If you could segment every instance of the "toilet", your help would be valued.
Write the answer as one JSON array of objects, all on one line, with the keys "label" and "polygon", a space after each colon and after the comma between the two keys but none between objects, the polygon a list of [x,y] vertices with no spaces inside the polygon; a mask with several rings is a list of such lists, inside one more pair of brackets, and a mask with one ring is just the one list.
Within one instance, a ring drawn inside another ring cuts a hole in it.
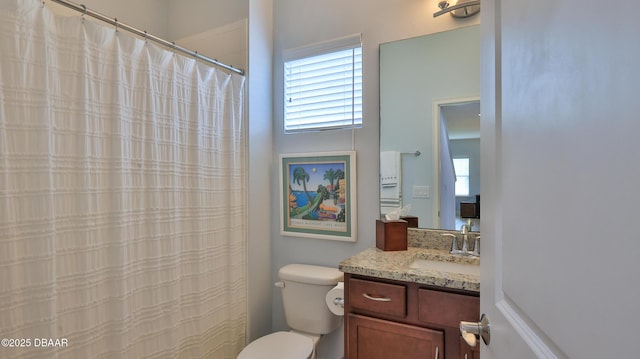
[{"label": "toilet", "polygon": [[327,295],[339,282],[343,281],[343,273],[335,268],[302,264],[289,264],[279,269],[279,277],[281,281],[275,284],[282,289],[283,303],[286,322],[292,330],[288,332],[280,331],[262,337],[252,342],[241,351],[237,359],[316,359],[315,350],[322,335],[330,333],[339,328],[342,322],[342,316],[336,315],[330,310],[327,301]]}]

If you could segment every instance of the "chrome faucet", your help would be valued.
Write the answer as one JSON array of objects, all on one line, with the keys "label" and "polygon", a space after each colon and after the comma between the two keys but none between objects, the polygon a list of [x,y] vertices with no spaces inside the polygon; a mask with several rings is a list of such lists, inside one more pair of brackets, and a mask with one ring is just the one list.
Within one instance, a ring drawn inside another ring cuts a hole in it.
[{"label": "chrome faucet", "polygon": [[473,251],[469,250],[469,237],[473,224],[471,220],[466,223],[461,225],[460,230],[460,234],[462,237],[462,248],[459,248],[459,244],[458,235],[451,233],[443,233],[440,235],[451,237],[452,241],[450,253],[453,254],[466,256],[479,257],[480,255],[480,235],[475,236],[474,241]]},{"label": "chrome faucet", "polygon": [[473,252],[471,252],[471,256],[479,257],[480,255],[480,240],[481,236],[479,235],[475,237],[474,248]]},{"label": "chrome faucet", "polygon": [[469,252],[468,247],[469,247],[468,234],[470,232],[471,228],[471,223],[466,223],[468,224],[463,224],[460,229],[460,231],[463,236],[463,241],[462,248],[461,250],[463,254],[465,254]]},{"label": "chrome faucet", "polygon": [[459,248],[458,250],[458,244],[457,237],[455,234],[451,233],[443,233],[442,236],[448,236],[452,238],[452,243],[450,253],[453,254],[462,254],[462,252]]}]

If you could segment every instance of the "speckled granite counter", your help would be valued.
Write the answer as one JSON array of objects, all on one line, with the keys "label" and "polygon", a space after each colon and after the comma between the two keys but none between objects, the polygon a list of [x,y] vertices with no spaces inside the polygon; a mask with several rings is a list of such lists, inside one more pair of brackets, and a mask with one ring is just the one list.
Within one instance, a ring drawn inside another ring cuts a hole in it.
[{"label": "speckled granite counter", "polygon": [[417,259],[422,259],[438,261],[463,263],[479,265],[481,259],[475,258],[451,255],[447,250],[413,247],[409,247],[407,251],[382,251],[376,248],[369,248],[345,260],[339,264],[339,268],[342,272],[380,278],[410,282],[480,292],[480,276],[434,270],[410,268],[410,263]]}]

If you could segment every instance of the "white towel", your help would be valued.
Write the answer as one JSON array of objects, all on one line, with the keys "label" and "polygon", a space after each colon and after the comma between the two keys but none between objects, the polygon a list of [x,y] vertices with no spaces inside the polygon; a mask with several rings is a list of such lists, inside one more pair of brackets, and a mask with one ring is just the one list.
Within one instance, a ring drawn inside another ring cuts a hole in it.
[{"label": "white towel", "polygon": [[401,154],[397,151],[384,151],[380,153],[380,185],[381,183],[380,198],[381,214],[385,214],[391,211],[402,207],[402,188],[401,167]]},{"label": "white towel", "polygon": [[399,198],[395,199],[391,198],[382,198],[381,196],[380,206],[380,210],[382,215],[386,214],[394,210],[397,210],[398,208],[402,208],[402,200]]},{"label": "white towel", "polygon": [[400,152],[394,151],[384,151],[380,153],[380,179],[381,187],[395,187],[399,186],[400,181],[401,165],[401,161]]}]

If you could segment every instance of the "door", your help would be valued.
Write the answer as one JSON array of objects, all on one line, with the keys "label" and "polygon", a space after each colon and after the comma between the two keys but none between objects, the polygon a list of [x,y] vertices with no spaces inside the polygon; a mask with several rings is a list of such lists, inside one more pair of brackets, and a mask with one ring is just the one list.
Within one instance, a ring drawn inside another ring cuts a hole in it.
[{"label": "door", "polygon": [[619,1],[608,5],[596,0],[482,0],[482,105],[481,138],[482,214],[481,311],[487,314],[491,323],[491,342],[481,347],[482,358],[637,358],[637,324],[640,320],[640,235],[637,228],[640,199],[640,81],[639,2]]}]

